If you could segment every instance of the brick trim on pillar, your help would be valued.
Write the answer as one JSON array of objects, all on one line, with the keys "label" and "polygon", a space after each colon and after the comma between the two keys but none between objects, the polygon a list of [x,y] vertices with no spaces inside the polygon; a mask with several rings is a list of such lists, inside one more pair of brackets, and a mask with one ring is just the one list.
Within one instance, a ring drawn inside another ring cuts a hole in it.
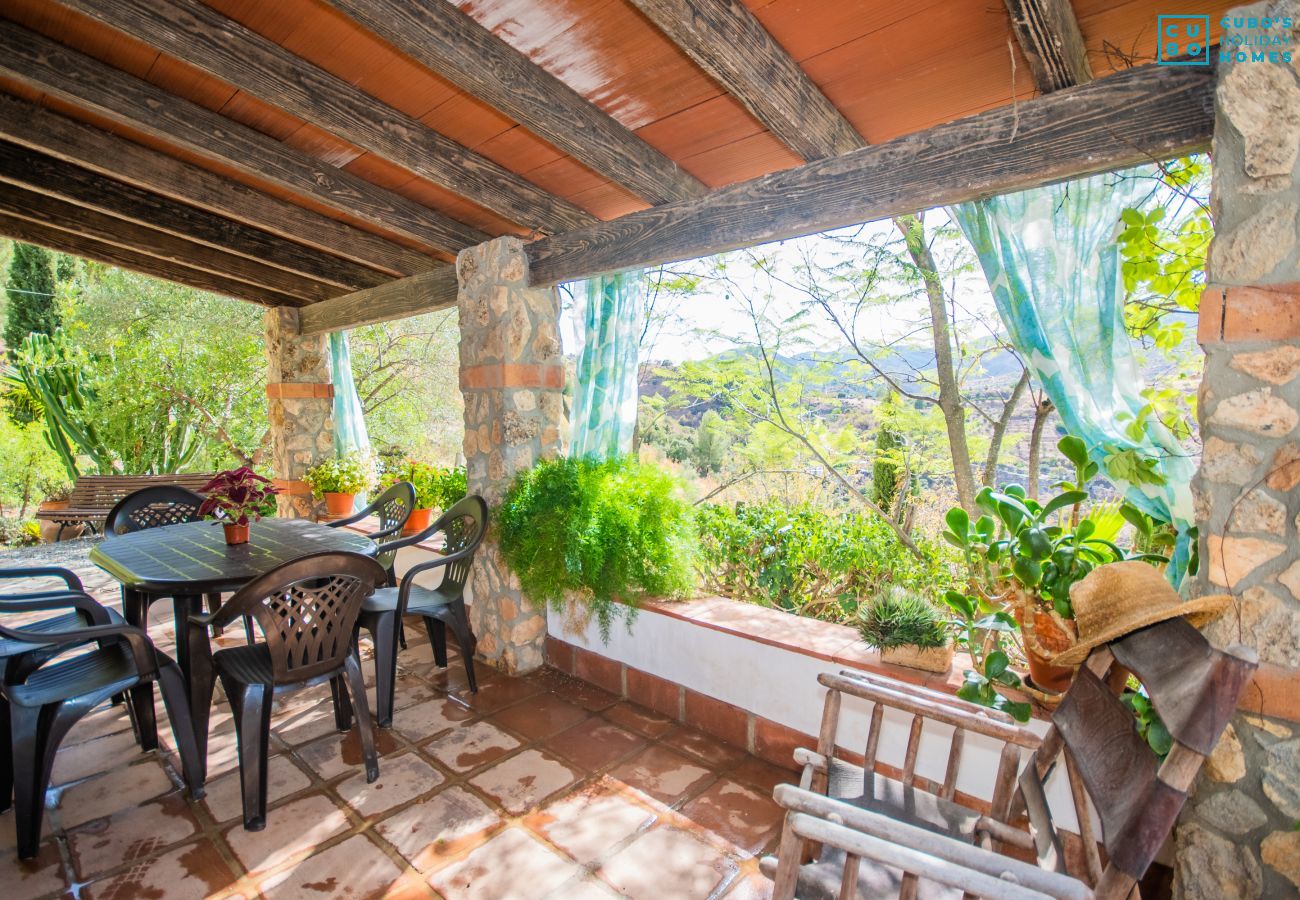
[{"label": "brick trim on pillar", "polygon": [[[1216,232],[1209,254],[1209,285],[1202,295],[1198,336],[1206,355],[1198,413],[1201,419],[1202,462],[1193,484],[1202,554],[1196,593],[1231,593],[1234,605],[1205,631],[1217,645],[1244,644],[1257,652],[1261,665],[1223,739],[1208,760],[1176,833],[1176,894],[1189,900],[1232,895],[1241,898],[1293,896],[1300,883],[1300,836],[1293,828],[1300,815],[1300,728],[1295,722],[1300,682],[1300,380],[1300,153],[1300,77],[1291,65],[1233,54],[1219,66],[1213,155],[1213,207]],[[1298,0],[1276,0],[1230,11],[1224,21],[1255,24],[1273,15],[1300,21]],[[1270,35],[1233,26],[1222,45],[1243,35],[1253,46]]]},{"label": "brick trim on pillar", "polygon": [[333,434],[333,388],[325,335],[303,336],[299,334],[299,310],[288,307],[267,309],[265,320],[265,349],[268,366],[267,392],[275,483],[283,489],[277,498],[278,514],[283,517],[318,518],[324,511],[323,503],[317,502],[301,479],[309,467],[334,453]]},{"label": "brick trim on pillar", "polygon": [[[559,332],[559,297],[554,288],[532,288],[527,285],[527,260],[520,240],[508,236],[460,252],[457,262],[460,336],[460,383],[465,402],[464,452],[469,492],[482,495],[493,508],[499,502],[512,477],[541,458],[562,452],[564,371]],[[470,583],[472,597],[471,622],[478,640],[478,654],[490,663],[513,673],[530,671],[543,665],[546,634],[546,610],[523,595],[517,578],[506,567],[495,542],[489,537],[476,555]]]}]

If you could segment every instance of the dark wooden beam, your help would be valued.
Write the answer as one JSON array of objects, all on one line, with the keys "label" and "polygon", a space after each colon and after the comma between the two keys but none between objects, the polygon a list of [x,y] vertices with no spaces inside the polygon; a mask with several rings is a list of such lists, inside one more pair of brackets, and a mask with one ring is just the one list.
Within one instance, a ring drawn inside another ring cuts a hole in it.
[{"label": "dark wooden beam", "polygon": [[451,252],[489,239],[487,235],[402,196],[314,158],[247,127],[10,22],[0,20],[0,73],[62,100],[296,194],[309,197],[339,211],[432,248]]},{"label": "dark wooden beam", "polygon": [[537,65],[446,0],[326,0],[407,55],[496,108],[596,172],[654,204],[701,196],[706,190],[702,184],[567,85]]},{"label": "dark wooden beam", "polygon": [[22,99],[0,93],[0,137],[83,168],[269,232],[327,253],[343,257],[390,275],[403,276],[426,270],[437,264],[433,258],[366,231],[323,216],[159,152],[131,142],[89,125],[80,123]]},{"label": "dark wooden beam", "polygon": [[0,181],[0,213],[56,228],[157,259],[162,263],[182,265],[284,294],[304,302],[315,302],[339,295],[340,289],[171,235]]},{"label": "dark wooden beam", "polygon": [[15,240],[119,267],[164,280],[215,293],[268,306],[301,306],[302,300],[200,270],[161,261],[156,258],[14,216],[0,213],[0,234]]},{"label": "dark wooden beam", "polygon": [[741,103],[780,140],[807,161],[839,155],[864,146],[866,142],[740,0],[631,0],[659,29]]},{"label": "dark wooden beam", "polygon": [[442,135],[413,118],[382,103],[351,84],[290,53],[282,47],[195,0],[118,0],[110,5],[96,0],[61,0],[64,4],[187,62],[244,91],[440,185],[473,202],[529,229],[551,233],[592,223],[596,217],[534,185],[518,175]]},{"label": "dark wooden beam", "polygon": [[1027,60],[1038,90],[1043,94],[1091,82],[1093,78],[1083,37],[1070,0],[1005,0],[1016,38]]},{"label": "dark wooden beam", "polygon": [[451,307],[456,304],[458,288],[455,266],[449,265],[434,270],[321,302],[303,308],[300,314],[300,332],[305,335],[350,329],[373,323],[408,317]]},{"label": "dark wooden beam", "polygon": [[373,269],[333,257],[208,212],[182,204],[17,145],[0,140],[0,181],[203,245],[347,291],[374,286],[389,279]]},{"label": "dark wooden beam", "polygon": [[887,142],[717,190],[704,199],[630,213],[612,221],[527,244],[531,284],[545,285],[638,267],[691,258],[1019,190],[1172,157],[1208,147],[1213,131],[1214,68],[1143,66],[1027,102],[993,110]]}]

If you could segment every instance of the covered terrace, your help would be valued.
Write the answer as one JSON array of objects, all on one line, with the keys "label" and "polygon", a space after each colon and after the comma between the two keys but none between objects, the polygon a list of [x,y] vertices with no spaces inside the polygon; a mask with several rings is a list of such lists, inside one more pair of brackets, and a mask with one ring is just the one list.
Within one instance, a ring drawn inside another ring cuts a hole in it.
[{"label": "covered terrace", "polygon": [[[468,488],[494,504],[514,474],[566,447],[557,283],[733,249],[1212,150],[1216,235],[1199,331],[1208,358],[1200,412],[1206,453],[1195,486],[1203,564],[1196,593],[1230,589],[1239,603],[1233,639],[1257,648],[1262,665],[1200,788],[1213,804],[1190,803],[1174,864],[1184,897],[1216,897],[1230,883],[1247,896],[1278,896],[1300,884],[1300,850],[1285,832],[1300,813],[1296,640],[1300,630],[1298,197],[1300,95],[1295,62],[1229,60],[1156,65],[1159,4],[1143,0],[1006,0],[1005,4],[771,0],[281,0],[6,0],[0,12],[0,234],[265,306],[269,402],[282,516],[319,515],[301,475],[333,447],[327,333],[444,308],[458,309]],[[474,563],[471,616],[481,660],[495,670],[475,697],[413,645],[395,731],[383,735],[386,788],[420,800],[405,806],[352,790],[348,743],[328,737],[328,710],[282,709],[270,829],[249,843],[214,780],[204,813],[190,812],[173,788],[166,757],[128,766],[122,715],[108,709],[60,755],[52,808],[83,796],[70,819],[56,815],[38,867],[0,859],[5,896],[371,895],[456,896],[761,896],[771,889],[753,857],[773,845],[779,820],[768,796],[796,746],[814,746],[821,699],[816,673],[854,667],[901,676],[842,636],[812,627],[747,623],[710,600],[645,612],[648,637],[601,642],[528,601],[489,541]],[[1247,7],[1211,0],[1194,5],[1217,42],[1225,15],[1300,15],[1293,1]],[[1260,484],[1277,515],[1246,515],[1242,495]],[[611,823],[600,844],[565,820]],[[728,657],[694,666],[683,647]],[[137,835],[142,820],[174,826]]]}]

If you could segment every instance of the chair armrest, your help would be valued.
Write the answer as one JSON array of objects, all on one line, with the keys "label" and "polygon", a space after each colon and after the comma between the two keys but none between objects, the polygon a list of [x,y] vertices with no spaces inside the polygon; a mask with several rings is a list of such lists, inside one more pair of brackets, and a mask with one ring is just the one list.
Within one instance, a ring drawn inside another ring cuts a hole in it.
[{"label": "chair armrest", "polygon": [[[1035,900],[1046,897],[1062,900],[1091,900],[1092,890],[1080,881],[901,821],[789,785],[778,785],[773,793],[777,804],[788,811],[785,827],[800,838],[834,846],[850,854],[875,861],[976,895]],[[798,859],[781,859],[781,867],[800,864]]]},{"label": "chair armrest", "polygon": [[[477,549],[477,544],[411,567],[403,574],[399,587],[399,609],[405,609],[406,601],[414,584],[414,577],[422,573],[457,562],[468,557],[472,557]],[[385,545],[385,551],[393,545]]]},{"label": "chair armrest", "polygon": [[0,636],[46,648],[57,647],[59,653],[94,641],[105,641],[116,638],[126,642],[131,650],[138,672],[144,676],[157,670],[157,662],[153,645],[145,632],[137,627],[125,624],[96,625],[59,632],[37,632],[19,628],[7,628],[0,625]]},{"label": "chair armrest", "polygon": [[0,568],[0,579],[34,578],[45,577],[57,577],[64,581],[69,591],[84,592],[84,587],[78,576],[67,568],[50,566],[48,567],[28,567]]},{"label": "chair armrest", "polygon": [[112,621],[106,609],[96,600],[85,592],[69,592],[25,596],[0,598],[0,614],[51,610],[72,608],[83,614],[92,625],[110,625]]}]

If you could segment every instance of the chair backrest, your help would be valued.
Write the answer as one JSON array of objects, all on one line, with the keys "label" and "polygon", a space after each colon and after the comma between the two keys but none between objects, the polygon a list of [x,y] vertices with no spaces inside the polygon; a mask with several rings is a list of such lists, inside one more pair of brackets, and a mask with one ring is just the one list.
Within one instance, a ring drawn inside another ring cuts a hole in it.
[{"label": "chair backrest", "polygon": [[[415,507],[415,490],[411,482],[403,482],[394,483],[375,499],[363,512],[378,516],[380,531],[392,531],[393,533],[378,539],[379,546],[400,539],[400,530],[406,523]],[[377,559],[385,569],[391,569],[396,555],[395,551],[385,553],[381,551]]]},{"label": "chair backrest", "polygon": [[106,537],[126,534],[151,528],[200,520],[199,509],[204,499],[201,495],[184,487],[169,485],[160,485],[143,488],[125,496],[114,505],[105,520],[104,533]]},{"label": "chair backrest", "polygon": [[251,615],[257,620],[271,656],[274,684],[303,682],[338,669],[349,652],[362,601],[387,580],[386,572],[376,560],[351,552],[326,552],[299,558],[265,574],[246,585],[227,602],[235,613]]},{"label": "chair backrest", "polygon": [[[1097,897],[1125,897],[1143,875],[1172,830],[1194,778],[1233,715],[1257,665],[1254,652],[1241,646],[1219,651],[1181,617],[1149,626],[1093,651],[1053,715],[1053,726],[1020,777],[1020,795],[1033,828],[1040,864],[1066,872],[1066,859],[1045,799],[1043,784],[1063,756],[1084,844],[1085,872],[1069,872],[1093,886]],[[1174,743],[1162,761],[1137,730],[1134,715],[1119,698],[1131,673],[1141,683]],[[1093,832],[1088,806],[1096,810],[1108,861],[1103,868]]]},{"label": "chair backrest", "polygon": [[440,589],[445,595],[462,592],[468,580],[474,554],[485,536],[488,524],[488,508],[485,500],[477,495],[470,495],[463,498],[443,513],[431,528],[432,533],[443,532],[447,541],[443,551],[447,555],[464,551],[464,557],[445,566]]}]

